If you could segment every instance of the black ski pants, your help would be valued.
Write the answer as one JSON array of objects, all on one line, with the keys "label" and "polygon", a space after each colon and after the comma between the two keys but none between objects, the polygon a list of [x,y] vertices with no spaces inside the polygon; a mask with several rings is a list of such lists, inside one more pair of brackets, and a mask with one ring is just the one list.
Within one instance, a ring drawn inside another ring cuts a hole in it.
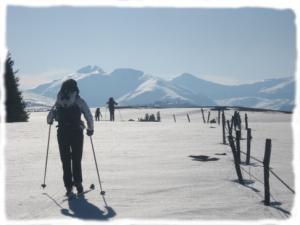
[{"label": "black ski pants", "polygon": [[110,115],[110,121],[115,121],[114,110],[115,109],[109,109]]},{"label": "black ski pants", "polygon": [[73,129],[63,128],[59,127],[57,131],[58,145],[59,145],[60,157],[62,162],[63,172],[63,179],[65,187],[68,188],[72,187],[75,184],[82,184],[82,176],[81,163],[83,148],[83,129]]}]

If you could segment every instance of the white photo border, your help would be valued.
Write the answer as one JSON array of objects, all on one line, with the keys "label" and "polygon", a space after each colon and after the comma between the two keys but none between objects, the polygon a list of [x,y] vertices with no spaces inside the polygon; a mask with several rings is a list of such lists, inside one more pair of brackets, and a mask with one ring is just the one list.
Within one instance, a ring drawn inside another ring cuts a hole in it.
[{"label": "white photo border", "polygon": [[[2,0],[0,3],[0,57],[0,73],[4,75],[4,64],[7,53],[6,40],[6,12],[8,6],[43,7],[59,6],[90,7],[109,7],[151,7],[186,8],[231,8],[252,7],[282,9],[289,9],[294,12],[296,20],[296,50],[298,50],[299,36],[300,36],[298,26],[299,22],[299,1],[295,0]],[[299,60],[297,54],[295,75],[296,81],[296,91],[295,106],[292,123],[294,146],[294,153],[293,162],[295,178],[295,186],[296,192],[294,204],[292,211],[292,216],[286,220],[270,220],[244,221],[222,221],[218,220],[214,221],[210,220],[188,221],[164,220],[139,220],[131,219],[113,220],[103,223],[107,224],[122,225],[153,224],[157,225],[166,224],[173,224],[178,225],[186,224],[190,225],[207,224],[251,224],[255,225],[262,224],[282,224],[286,225],[293,224],[299,224],[300,219],[299,214],[300,210],[299,203],[299,197],[298,193],[300,185],[300,177],[299,173],[300,169],[300,143],[299,138],[300,130],[299,123],[300,125],[299,96],[299,74],[298,70],[299,66]],[[87,221],[75,220],[39,220],[15,221],[6,219],[5,198],[5,157],[4,153],[5,143],[5,110],[4,106],[5,100],[5,93],[3,75],[0,79],[0,147],[1,152],[0,171],[1,180],[0,191],[1,195],[0,212],[0,224],[77,224],[88,223]],[[88,224],[96,224],[95,221]]]}]

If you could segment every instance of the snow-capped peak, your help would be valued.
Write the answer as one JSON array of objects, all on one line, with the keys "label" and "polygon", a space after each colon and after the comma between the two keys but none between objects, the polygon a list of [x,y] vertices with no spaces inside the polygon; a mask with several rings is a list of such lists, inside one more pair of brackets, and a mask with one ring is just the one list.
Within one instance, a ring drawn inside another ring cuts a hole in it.
[{"label": "snow-capped peak", "polygon": [[158,96],[161,100],[166,99],[179,99],[184,100],[188,100],[174,91],[175,87],[168,85],[168,83],[159,78],[154,77],[150,75],[145,75],[143,76],[144,82],[139,85],[135,90],[119,98],[118,101],[122,102],[123,101],[127,102],[138,98],[143,95],[148,97],[145,97],[145,101],[150,102],[154,102],[154,98]]},{"label": "snow-capped peak", "polygon": [[77,69],[77,73],[82,74],[89,74],[94,72],[99,73],[104,73],[104,72],[100,67],[96,66],[93,66],[90,65],[83,67],[78,70]]},{"label": "snow-capped peak", "polygon": [[73,79],[77,81],[78,81],[94,74],[103,74],[105,73],[100,67],[96,66],[85,66],[87,67],[83,67],[76,72],[77,73],[72,73],[67,75],[60,79],[54,81],[44,90],[42,94],[45,93],[54,88],[61,85],[63,82],[69,79]]}]

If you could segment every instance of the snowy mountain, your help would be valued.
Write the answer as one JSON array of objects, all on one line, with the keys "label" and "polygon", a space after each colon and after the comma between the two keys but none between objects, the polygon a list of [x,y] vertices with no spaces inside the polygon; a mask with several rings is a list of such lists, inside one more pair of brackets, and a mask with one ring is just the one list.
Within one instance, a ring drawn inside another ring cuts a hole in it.
[{"label": "snowy mountain", "polygon": [[[124,68],[115,70],[109,74],[105,73],[100,67],[94,66],[86,66],[71,74],[66,75],[63,79],[56,80],[39,86],[25,92],[39,96],[43,96],[48,98],[54,100],[59,89],[63,81],[70,78],[75,79],[78,83],[80,90],[80,94],[87,102],[92,107],[104,105],[109,97],[113,96],[120,105],[127,106],[147,105],[156,106],[207,106],[218,105],[237,106],[254,107],[283,110],[291,111],[294,105],[295,87],[295,81],[293,77],[266,80],[250,84],[236,85],[224,85],[204,80],[197,77],[191,74],[186,73],[179,76],[170,81],[168,81],[146,74],[139,70]],[[28,99],[25,94],[25,100]]]},{"label": "snowy mountain", "polygon": [[67,79],[72,78],[76,80],[80,89],[80,94],[92,108],[93,107],[104,105],[109,97],[113,96],[120,105],[155,105],[159,106],[166,105],[184,105],[188,106],[195,105],[216,105],[215,102],[207,97],[200,94],[196,94],[184,88],[180,87],[156,77],[144,74],[142,71],[131,69],[117,69],[108,75],[98,67],[92,67],[90,66],[79,69],[76,73],[68,75],[62,79],[53,81],[49,83],[40,85],[37,87],[28,91],[28,92],[33,93],[54,99],[63,81]]},{"label": "snowy mountain", "polygon": [[180,76],[175,78],[170,82],[181,87],[186,88],[196,93],[201,93],[213,99],[218,105],[237,106],[272,109],[281,110],[292,111],[294,106],[295,90],[295,81],[293,77],[289,77],[277,79],[269,79],[249,84],[235,85],[223,85],[203,80],[191,74],[183,74]]},{"label": "snowy mountain", "polygon": [[54,99],[34,93],[30,91],[27,91],[23,92],[23,97],[25,101],[26,107],[26,111],[45,111],[49,110],[54,103]]},{"label": "snowy mountain", "polygon": [[139,85],[136,89],[123,96],[118,99],[122,104],[129,105],[151,105],[149,104],[158,105],[199,105],[203,104],[210,105],[216,105],[215,102],[205,96],[201,95],[196,95],[190,91],[186,89],[176,86],[168,82],[161,79],[146,75],[143,76],[144,82]]},{"label": "snowy mountain", "polygon": [[66,80],[71,78],[77,81],[83,80],[84,78],[88,78],[89,76],[105,74],[103,70],[101,68],[94,66],[95,67],[89,66],[87,66],[80,69],[75,73],[69,74],[67,75],[62,79],[55,80],[49,83],[43,84],[33,89],[29,90],[31,93],[35,93],[44,96],[52,98],[55,98],[59,90],[62,83]]}]

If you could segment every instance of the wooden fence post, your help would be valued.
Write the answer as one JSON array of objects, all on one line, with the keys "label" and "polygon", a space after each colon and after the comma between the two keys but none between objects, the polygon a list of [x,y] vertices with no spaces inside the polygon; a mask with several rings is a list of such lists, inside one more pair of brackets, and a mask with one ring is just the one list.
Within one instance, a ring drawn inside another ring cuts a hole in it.
[{"label": "wooden fence post", "polygon": [[189,123],[190,123],[190,118],[188,112],[187,114],[187,118]]},{"label": "wooden fence post", "polygon": [[210,123],[209,120],[210,122],[210,112],[209,110],[208,115],[207,122]]},{"label": "wooden fence post", "polygon": [[244,184],[243,178],[242,175],[240,168],[240,164],[238,163],[237,156],[235,148],[235,144],[234,143],[233,138],[232,136],[228,136],[229,143],[233,154],[235,167],[238,178],[238,180],[240,184]]},{"label": "wooden fence post", "polygon": [[238,121],[238,125],[240,131],[241,129],[242,121],[239,111],[237,115]]},{"label": "wooden fence post", "polygon": [[173,114],[173,118],[175,123],[176,123],[176,118],[175,114]]},{"label": "wooden fence post", "polygon": [[230,129],[233,130],[234,120],[234,116],[232,116],[231,121],[231,125]]},{"label": "wooden fence post", "polygon": [[247,130],[247,148],[246,161],[246,165],[249,165],[250,163],[250,158],[251,142],[252,137],[251,134],[251,130],[249,127]]},{"label": "wooden fence post", "polygon": [[237,127],[237,111],[235,111],[233,117],[233,125],[235,132],[237,129],[236,130]]},{"label": "wooden fence post", "polygon": [[218,125],[220,125],[220,109],[218,109]]},{"label": "wooden fence post", "polygon": [[202,118],[203,118],[203,122],[206,123],[205,119],[204,114],[203,108],[201,108]]},{"label": "wooden fence post", "polygon": [[269,168],[271,152],[271,139],[266,139],[265,149],[264,162],[263,160],[264,170],[264,181],[265,197],[264,204],[268,206],[270,205],[270,194],[269,177]]},{"label": "wooden fence post", "polygon": [[241,132],[242,131],[238,130],[236,132],[236,140],[237,154],[237,161],[240,165],[241,161],[241,157],[240,154],[241,156],[240,150],[240,146]]},{"label": "wooden fence post", "polygon": [[237,118],[238,124],[238,128],[240,132],[240,140],[242,136],[242,122],[241,118],[240,113],[237,114],[238,120]]},{"label": "wooden fence post", "polygon": [[248,127],[248,117],[246,112],[245,114],[245,128],[247,131]]},{"label": "wooden fence post", "polygon": [[225,115],[223,110],[222,115],[222,124],[223,138],[223,144],[226,144],[225,131]]},{"label": "wooden fence post", "polygon": [[230,121],[228,120],[227,119],[227,124],[229,135],[232,136],[232,130],[230,125]]}]

